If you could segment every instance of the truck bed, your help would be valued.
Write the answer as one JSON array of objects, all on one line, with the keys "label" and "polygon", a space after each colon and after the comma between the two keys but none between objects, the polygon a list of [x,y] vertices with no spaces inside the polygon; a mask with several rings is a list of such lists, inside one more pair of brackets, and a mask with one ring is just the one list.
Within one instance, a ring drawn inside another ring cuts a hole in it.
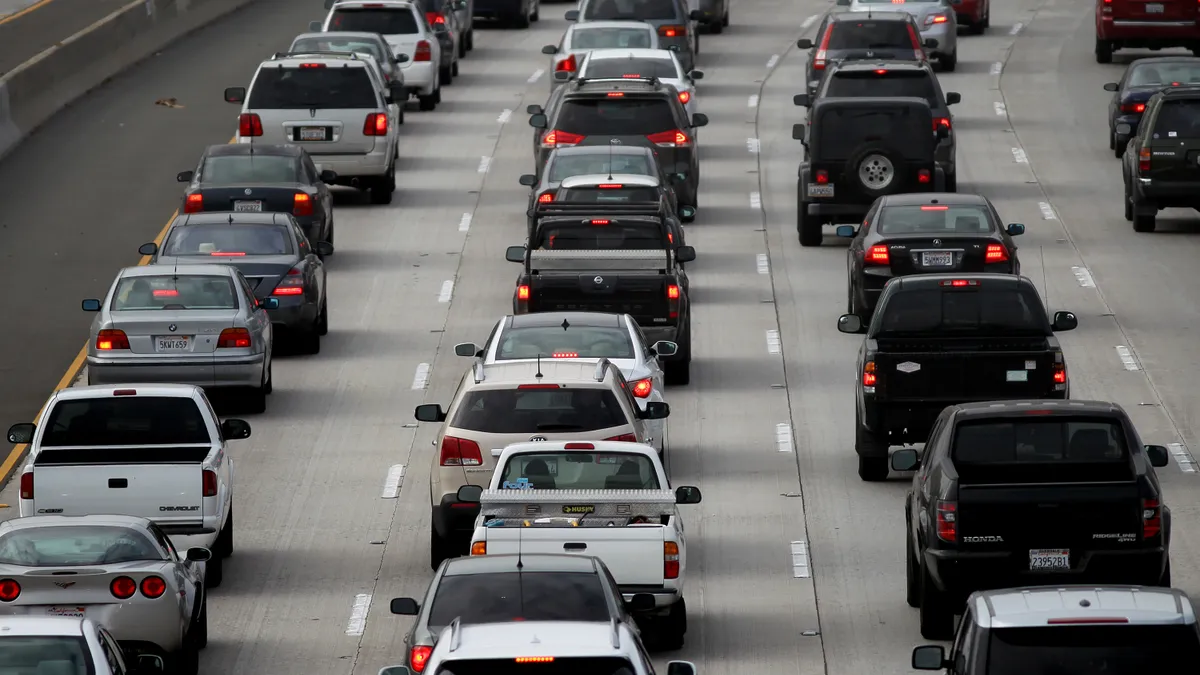
[{"label": "truck bed", "polygon": [[1053,368],[1056,356],[1044,337],[983,339],[977,338],[903,338],[879,339],[875,359],[878,395],[889,400],[950,401],[1032,398],[1042,398],[1054,391]]}]

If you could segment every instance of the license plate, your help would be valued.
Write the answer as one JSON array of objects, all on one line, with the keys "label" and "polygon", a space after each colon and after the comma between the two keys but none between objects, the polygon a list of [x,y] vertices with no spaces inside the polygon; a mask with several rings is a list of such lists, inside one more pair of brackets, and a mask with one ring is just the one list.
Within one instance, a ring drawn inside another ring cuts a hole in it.
[{"label": "license plate", "polygon": [[595,509],[595,505],[565,505],[561,508],[564,514],[572,514],[577,515],[594,513]]},{"label": "license plate", "polygon": [[826,184],[808,183],[808,195],[811,197],[834,197],[835,191],[833,185]]},{"label": "license plate", "polygon": [[46,616],[80,618],[85,618],[85,607],[81,606],[52,606],[46,608]]},{"label": "license plate", "polygon": [[262,212],[262,201],[235,201],[234,206],[234,212]]},{"label": "license plate", "polygon": [[161,353],[182,352],[189,351],[190,343],[190,337],[161,336],[155,337],[156,351]]},{"label": "license plate", "polygon": [[1164,5],[1162,4],[1152,3],[1145,6],[1146,12],[1149,14],[1162,14],[1164,11]]},{"label": "license plate", "polygon": [[299,133],[299,140],[304,141],[322,141],[326,140],[326,129],[323,127],[301,127]]},{"label": "license plate", "polygon": [[1006,378],[1008,382],[1028,382],[1028,370],[1008,370]]},{"label": "license plate", "polygon": [[948,267],[953,266],[953,252],[922,252],[922,265],[928,267]]},{"label": "license plate", "polygon": [[1030,571],[1044,571],[1067,570],[1071,569],[1070,564],[1069,549],[1031,549],[1029,553],[1030,558],[1029,567]]}]

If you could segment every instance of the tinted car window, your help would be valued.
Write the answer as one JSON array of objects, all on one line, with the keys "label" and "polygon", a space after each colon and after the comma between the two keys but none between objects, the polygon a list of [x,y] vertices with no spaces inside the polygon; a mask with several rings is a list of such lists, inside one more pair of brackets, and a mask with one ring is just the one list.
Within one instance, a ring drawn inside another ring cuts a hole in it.
[{"label": "tinted car window", "polygon": [[501,470],[501,489],[577,489],[600,490],[623,489],[659,489],[657,474],[648,457],[626,453],[595,454],[546,452],[535,454],[522,454],[511,457]]},{"label": "tinted car window", "polygon": [[1200,83],[1200,60],[1193,62],[1168,62],[1148,64],[1136,64],[1132,66],[1126,85],[1130,87],[1147,86],[1175,86]]},{"label": "tinted car window", "polygon": [[290,52],[313,51],[350,52],[368,55],[382,63],[384,59],[384,53],[379,43],[371,41],[322,38],[309,37],[296,40],[291,47]]},{"label": "tinted car window", "polygon": [[1181,138],[1193,139],[1200,138],[1200,100],[1174,100],[1164,102],[1156,118],[1154,132],[1154,138],[1158,139]]},{"label": "tinted car window", "polygon": [[533,389],[479,390],[471,392],[465,397],[450,426],[462,429],[486,433],[529,433],[535,431],[584,432],[623,426],[628,423],[624,412],[611,390],[591,388],[585,389],[560,388],[556,389]]},{"label": "tinted car window", "polygon": [[618,48],[652,48],[652,40],[650,30],[637,28],[585,28],[581,26],[572,31],[569,45],[570,49],[581,50],[588,50]]},{"label": "tinted car window", "polygon": [[570,224],[543,226],[540,230],[540,237],[536,243],[538,248],[562,250],[644,250],[664,248],[660,226],[653,224],[610,224],[587,226],[572,223]]},{"label": "tinted car window", "polygon": [[443,628],[458,616],[464,624],[497,623],[515,621],[569,621],[606,622],[610,616],[603,586],[595,573],[539,572],[506,572],[489,574],[449,575],[443,577],[430,606],[428,625],[434,629]]},{"label": "tinted car window", "polygon": [[[931,119],[918,117],[914,108],[899,107],[891,109],[871,108],[858,109],[848,108],[825,109],[821,111],[819,121],[819,156],[822,161],[845,161],[861,149],[864,143],[886,139],[908,157],[919,157],[929,152],[933,147],[932,124]],[[918,127],[924,132],[925,136],[916,136]]]},{"label": "tinted car window", "polygon": [[58,400],[47,419],[41,443],[43,447],[196,444],[210,444],[209,434],[200,410],[192,399],[179,397],[128,396],[99,399]]},{"label": "tinted car window", "polygon": [[909,32],[909,26],[906,22],[896,21],[845,21],[832,22],[830,29],[832,31],[826,49],[833,50],[878,49],[893,48],[897,50],[892,56],[899,59],[913,57],[914,39]]},{"label": "tinted car window", "polygon": [[123,527],[82,525],[78,526],[36,527],[14,530],[0,537],[0,564],[40,567],[119,564],[124,562],[162,560],[162,555],[148,538],[134,530]]},{"label": "tinted car window", "polygon": [[968,464],[998,464],[1014,462],[1028,463],[1099,462],[1124,462],[1128,457],[1122,425],[1109,420],[1074,420],[1032,419],[1023,421],[999,420],[960,423],[956,428],[952,454],[956,466]]},{"label": "tinted car window", "polygon": [[334,11],[329,23],[329,30],[352,32],[359,31],[376,33],[384,35],[415,34],[420,32],[415,16],[409,9],[367,8],[342,8]]},{"label": "tinted car window", "polygon": [[1195,625],[1088,625],[1084,626],[1056,626],[1049,628],[992,628],[987,651],[987,675],[1029,675],[1033,673],[1050,673],[1066,675],[1142,675],[1153,672],[1166,673],[1185,673],[1190,667],[1181,666],[1200,657],[1200,642]]},{"label": "tinted car window", "polygon": [[184,309],[201,310],[224,309],[238,309],[238,304],[231,280],[226,276],[174,275],[128,277],[121,279],[113,296],[111,311],[153,311],[168,308],[175,310]]},{"label": "tinted car window", "polygon": [[9,672],[22,673],[52,672],[58,675],[91,675],[95,673],[89,648],[82,636],[0,636],[0,667]]},{"label": "tinted car window", "polygon": [[614,174],[657,175],[655,169],[645,155],[617,155],[606,152],[595,154],[583,154],[562,155],[555,157],[550,165],[549,180],[553,182],[560,182],[569,177],[581,175]]},{"label": "tinted car window", "polygon": [[634,348],[627,329],[587,326],[572,326],[565,330],[560,326],[547,327],[510,328],[502,334],[496,356],[497,360],[527,359],[540,357],[563,358],[634,358]]},{"label": "tinted car window", "polygon": [[[637,672],[625,657],[556,657],[552,662],[536,664],[537,675],[633,675]],[[483,660],[479,659],[449,661],[438,667],[437,675],[530,675],[529,664],[519,664],[512,658]]]},{"label": "tinted car window", "polygon": [[880,332],[888,334],[943,334],[947,332],[986,332],[990,335],[1045,335],[1048,330],[1044,307],[1034,291],[1022,288],[1017,290],[1005,289],[989,291],[988,290],[938,289],[907,289],[890,296],[883,309]]},{"label": "tinted car window", "polygon": [[884,76],[873,71],[861,72],[835,72],[826,88],[825,95],[831,97],[912,97],[924,99],[933,107],[940,105],[929,73],[922,71],[892,71]]},{"label": "tinted car window", "polygon": [[604,189],[579,187],[580,188],[560,189],[555,198],[555,202],[590,203],[596,203],[600,204],[657,201],[659,197],[657,189],[650,187],[629,187]]},{"label": "tinted car window", "polygon": [[376,89],[364,66],[356,67],[287,68],[271,67],[261,68],[253,84],[249,99],[248,106],[253,109],[345,109],[377,107]]},{"label": "tinted car window", "polygon": [[200,180],[201,184],[212,183],[289,183],[302,182],[299,163],[296,157],[276,155],[263,155],[242,155],[212,156],[205,159],[200,171]]},{"label": "tinted car window", "polygon": [[876,221],[877,231],[882,234],[927,234],[944,236],[961,235],[975,235],[989,233],[994,230],[985,207],[970,205],[914,205],[910,206],[889,206],[882,209]]},{"label": "tinted car window", "polygon": [[161,255],[169,257],[178,256],[217,256],[240,257],[246,255],[286,255],[294,252],[289,230],[286,226],[264,225],[232,226],[225,224],[208,225],[188,225],[173,229],[163,247]]},{"label": "tinted car window", "polygon": [[555,128],[566,132],[587,135],[646,135],[676,129],[676,123],[670,104],[664,99],[656,97],[637,97],[633,98],[578,98],[566,100],[563,104]]},{"label": "tinted car window", "polygon": [[613,78],[654,77],[662,79],[677,79],[679,75],[674,62],[668,59],[632,58],[607,58],[590,60],[581,77],[594,78]]},{"label": "tinted car window", "polygon": [[677,8],[673,0],[590,0],[583,14],[583,18],[589,20],[632,20],[639,21],[668,20],[678,18]]}]

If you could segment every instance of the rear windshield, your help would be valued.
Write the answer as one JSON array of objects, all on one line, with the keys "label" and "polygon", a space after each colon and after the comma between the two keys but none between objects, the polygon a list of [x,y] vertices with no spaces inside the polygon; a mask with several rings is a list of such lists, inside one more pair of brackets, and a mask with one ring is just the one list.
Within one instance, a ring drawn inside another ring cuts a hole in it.
[{"label": "rear windshield", "polygon": [[442,577],[429,609],[428,626],[435,631],[448,625],[457,617],[465,624],[502,623],[517,621],[571,621],[602,622],[609,621],[610,613],[604,587],[596,573],[538,572],[507,572],[487,574],[450,575]]},{"label": "rear windshield", "polygon": [[647,28],[616,28],[612,27],[592,28],[585,28],[581,26],[572,30],[568,47],[573,50],[588,50],[618,48],[653,48],[651,29]]},{"label": "rear windshield", "polygon": [[450,426],[461,429],[484,433],[507,434],[531,433],[536,431],[569,433],[593,431],[628,425],[626,414],[611,390],[595,388],[559,388],[555,389],[527,389],[479,390],[471,392],[465,397]]},{"label": "rear windshield", "polygon": [[259,155],[238,155],[214,156],[206,158],[200,170],[199,180],[202,184],[255,183],[292,183],[301,182],[300,160],[295,156]]},{"label": "rear windshield", "polygon": [[94,565],[108,565],[134,561],[155,561],[163,559],[163,555],[149,539],[137,531],[125,527],[84,525],[80,526],[52,526],[27,528],[11,531],[0,538],[0,564],[34,567],[52,567]]},{"label": "rear windshield", "polygon": [[0,636],[0,670],[6,673],[32,674],[37,673],[53,673],[57,675],[95,675],[90,649],[82,636]]},{"label": "rear windshield", "polygon": [[561,155],[554,158],[551,163],[549,181],[560,182],[571,176],[584,175],[607,175],[616,174],[657,175],[649,159],[644,155],[611,155],[606,152],[595,154],[581,154]]},{"label": "rear windshield", "polygon": [[594,78],[601,78],[654,77],[662,79],[678,79],[680,76],[673,61],[669,59],[637,58],[616,58],[596,59],[592,58],[588,63],[581,77]]},{"label": "rear windshield", "polygon": [[152,445],[177,445],[210,444],[210,437],[199,407],[190,397],[114,396],[106,398],[58,400],[47,419],[41,442],[42,447]]},{"label": "rear windshield", "polygon": [[675,0],[588,0],[582,17],[587,20],[624,20],[649,21],[682,19],[679,15]]},{"label": "rear windshield", "polygon": [[986,207],[971,205],[915,205],[913,206],[892,206],[883,208],[877,218],[877,232],[884,234],[925,234],[945,236],[962,235],[976,235],[994,232]]},{"label": "rear windshield", "polygon": [[996,465],[1012,463],[1033,463],[1056,464],[1079,462],[1126,462],[1128,457],[1123,428],[1118,422],[1102,419],[1078,419],[1068,420],[1041,418],[1031,415],[1028,419],[1014,420],[994,420],[961,423],[956,427],[952,455],[956,466],[969,465]]},{"label": "rear windshield", "polygon": [[640,250],[661,249],[665,247],[661,227],[656,224],[616,224],[585,226],[571,224],[542,226],[537,244],[539,249],[569,250]]},{"label": "rear windshield", "polygon": [[377,107],[376,90],[365,68],[361,65],[357,67],[288,68],[274,67],[261,68],[252,85],[248,105],[250,109],[348,109]]},{"label": "rear windshield", "polygon": [[1153,86],[1176,86],[1200,83],[1200,59],[1189,61],[1165,62],[1146,64],[1133,64],[1126,85],[1128,87]]},{"label": "rear windshield", "polygon": [[555,196],[555,202],[610,204],[620,204],[642,202],[654,202],[659,200],[658,189],[651,187],[595,188],[589,187],[580,187],[578,188],[560,189]]},{"label": "rear windshield", "polygon": [[994,290],[949,288],[903,290],[889,297],[883,309],[879,325],[879,335],[922,336],[961,333],[981,333],[991,336],[1046,336],[1049,328],[1044,306],[1035,291],[1027,288]]},{"label": "rear windshield", "polygon": [[847,161],[867,143],[885,141],[894,146],[908,158],[916,159],[932,153],[933,145],[932,118],[927,114],[921,115],[914,107],[872,108],[828,108],[821,111],[817,131],[819,135],[819,155],[822,161]]},{"label": "rear windshield", "polygon": [[905,60],[915,60],[914,41],[910,34],[908,22],[896,21],[875,21],[868,20],[855,22],[849,21],[840,21],[832,23],[830,27],[831,33],[826,49],[831,50],[871,50],[892,49],[891,58]]},{"label": "rear windshield", "polygon": [[565,658],[555,657],[552,662],[540,663],[519,663],[513,658],[482,660],[478,659],[444,661],[434,675],[635,675],[636,671],[627,659],[620,657],[571,657]]},{"label": "rear windshield", "polygon": [[407,8],[341,8],[334,11],[328,26],[328,31],[342,31],[351,32],[360,31],[387,35],[415,34],[420,32],[414,13]]},{"label": "rear windshield", "polygon": [[576,489],[599,490],[626,489],[660,489],[657,474],[648,457],[627,453],[590,454],[574,452],[549,453],[523,454],[511,457],[501,471],[501,489]]},{"label": "rear windshield", "polygon": [[987,674],[992,675],[1029,675],[1043,673],[1057,675],[1145,675],[1151,673],[1181,673],[1190,671],[1200,655],[1200,639],[1195,625],[1089,625],[1030,628],[992,628],[989,632]]},{"label": "rear windshield", "polygon": [[1195,100],[1182,100],[1168,101],[1164,103],[1158,113],[1155,121],[1154,138],[1159,139],[1181,138],[1192,139],[1200,138],[1200,99]]},{"label": "rear windshield", "polygon": [[161,255],[166,257],[183,256],[209,256],[237,258],[248,255],[285,255],[294,253],[289,230],[283,226],[271,225],[242,225],[214,224],[210,225],[188,225],[173,229],[163,247]]},{"label": "rear windshield", "polygon": [[836,72],[827,86],[825,95],[831,97],[912,97],[926,100],[933,109],[939,106],[936,92],[929,73],[922,71],[893,71],[883,76],[873,71],[856,72]]},{"label": "rear windshield", "polygon": [[646,135],[676,129],[676,121],[668,101],[660,97],[634,97],[630,98],[579,98],[569,99],[564,102],[556,123],[556,128],[565,132],[585,135],[615,136],[630,135]]},{"label": "rear windshield", "polygon": [[635,357],[633,344],[627,329],[590,326],[569,326],[566,330],[560,326],[542,327],[512,328],[502,333],[496,356],[498,360],[545,358],[608,358],[627,359]]},{"label": "rear windshield", "polygon": [[174,275],[128,277],[122,278],[118,283],[111,305],[111,311],[186,310],[209,310],[238,309],[238,304],[231,279],[227,276]]},{"label": "rear windshield", "polygon": [[314,51],[337,52],[351,52],[370,56],[380,63],[384,63],[384,55],[381,46],[378,42],[355,39],[335,39],[331,37],[311,37],[298,39],[293,43],[290,52]]}]

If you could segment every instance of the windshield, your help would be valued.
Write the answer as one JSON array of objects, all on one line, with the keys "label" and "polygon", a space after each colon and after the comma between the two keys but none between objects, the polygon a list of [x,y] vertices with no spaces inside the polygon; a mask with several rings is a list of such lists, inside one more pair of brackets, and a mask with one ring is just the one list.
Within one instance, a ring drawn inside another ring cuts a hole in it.
[{"label": "windshield", "polygon": [[202,184],[231,183],[291,183],[302,182],[299,159],[292,156],[256,154],[258,155],[234,155],[212,156],[206,158],[199,172],[199,180]]},{"label": "windshield", "polygon": [[501,470],[501,489],[613,490],[618,489],[660,489],[657,473],[648,457],[630,453],[615,453],[595,454],[565,451],[523,454],[512,456]]},{"label": "windshield", "polygon": [[572,50],[590,50],[616,48],[653,48],[650,28],[636,28],[632,27],[622,28],[607,27],[599,28],[586,28],[581,26],[571,31],[568,48]]},{"label": "windshield", "polygon": [[292,53],[308,51],[337,52],[351,52],[370,56],[380,63],[385,63],[384,54],[380,44],[376,42],[353,39],[341,39],[309,37],[298,39],[294,42],[290,50]]},{"label": "windshield", "polygon": [[596,573],[536,572],[505,572],[488,574],[446,575],[439,583],[429,611],[428,626],[435,631],[448,625],[456,617],[465,624],[502,623],[514,621],[571,621],[604,622],[609,620],[610,614],[604,587]]},{"label": "windshield", "polygon": [[496,355],[497,360],[530,359],[539,357],[562,358],[591,358],[630,359],[635,357],[633,344],[627,329],[589,326],[570,326],[564,330],[561,326],[543,327],[513,328],[502,333]]},{"label": "windshield", "polygon": [[245,225],[214,224],[210,225],[187,225],[175,228],[170,233],[160,255],[168,257],[181,256],[222,256],[234,258],[250,255],[283,255],[292,254],[293,250],[290,232],[286,227],[274,225]]},{"label": "windshield", "polygon": [[1165,62],[1149,64],[1132,65],[1126,87],[1152,86],[1176,86],[1200,83],[1200,59],[1191,61]]},{"label": "windshield", "polygon": [[933,121],[929,113],[911,106],[900,105],[888,108],[870,107],[847,107],[825,108],[821,110],[817,127],[812,130],[818,134],[820,161],[845,161],[861,151],[865,144],[879,142],[885,139],[907,158],[920,159],[933,154]]},{"label": "windshield", "polygon": [[593,57],[588,62],[581,77],[592,78],[617,78],[654,77],[662,79],[680,79],[681,77],[673,61],[669,58],[664,59],[652,58],[611,58],[597,59]]},{"label": "windshield", "polygon": [[121,396],[104,398],[59,400],[53,407],[44,426],[41,443],[42,447],[198,444],[209,445],[210,437],[199,407],[190,397]]},{"label": "windshield", "polygon": [[589,226],[570,223],[545,225],[539,229],[538,249],[573,250],[643,250],[666,249],[660,224],[644,223],[614,224],[610,222]]},{"label": "windshield", "polygon": [[686,20],[680,17],[674,0],[588,0],[582,17],[587,20],[628,20],[643,21],[666,20]]},{"label": "windshield", "polygon": [[0,636],[0,672],[18,674],[52,673],[54,675],[94,675],[90,649],[82,636]]},{"label": "windshield", "polygon": [[386,35],[416,34],[420,32],[414,13],[409,8],[338,8],[332,15],[327,30],[352,32],[357,31],[376,33]]},{"label": "windshield", "polygon": [[560,189],[555,196],[554,202],[610,204],[618,204],[642,202],[658,202],[659,196],[657,188],[638,186],[625,186],[617,188],[581,187]]},{"label": "windshield", "polygon": [[993,628],[990,632],[986,672],[990,675],[1127,675],[1171,674],[1189,672],[1200,655],[1200,639],[1197,635],[1197,627],[1193,625],[1090,625],[1029,628]]},{"label": "windshield", "polygon": [[1036,293],[1030,289],[1022,288],[1015,290],[1010,288],[988,291],[978,288],[936,288],[903,290],[890,296],[885,304],[879,325],[879,333],[891,335],[936,335],[966,332],[986,334],[992,336],[1046,336],[1049,329],[1044,307]]},{"label": "windshield", "polygon": [[994,229],[990,221],[988,211],[984,206],[970,205],[914,205],[912,206],[892,206],[883,208],[877,219],[877,232],[884,234],[928,234],[938,236],[990,234]]},{"label": "windshield", "polygon": [[514,658],[483,660],[459,660],[443,661],[435,675],[636,675],[633,667],[624,657],[583,657],[561,658],[555,657],[551,661],[533,663],[521,662]]},{"label": "windshield", "polygon": [[884,75],[871,71],[836,72],[831,79],[824,95],[830,97],[913,97],[922,99],[928,102],[932,109],[939,106],[936,92],[930,74],[924,71],[892,71]]},{"label": "windshield", "polygon": [[376,90],[364,66],[359,63],[358,67],[330,67],[302,68],[264,67],[260,69],[252,84],[248,105],[249,109],[360,109],[377,107]]},{"label": "windshield", "polygon": [[646,155],[612,154],[606,151],[599,151],[595,154],[581,154],[559,155],[552,160],[549,171],[550,182],[561,182],[570,176],[585,175],[607,175],[616,174],[657,175]]},{"label": "windshield", "polygon": [[825,48],[829,50],[895,50],[888,52],[894,60],[915,60],[915,41],[909,32],[909,23],[901,21],[867,21],[838,21],[830,24],[831,35]]},{"label": "windshield", "polygon": [[1194,139],[1200,138],[1200,98],[1190,100],[1174,100],[1164,102],[1156,117],[1153,137],[1161,139],[1179,138]]},{"label": "windshield", "polygon": [[555,128],[573,134],[607,136],[647,135],[676,129],[676,122],[668,100],[658,97],[635,97],[631,98],[579,98],[569,99],[563,103]]},{"label": "windshield", "polygon": [[475,390],[465,396],[450,425],[456,428],[484,433],[511,434],[531,433],[536,431],[570,433],[594,431],[629,425],[626,414],[612,392],[606,389],[555,388],[544,389]]},{"label": "windshield", "polygon": [[0,537],[0,563],[30,567],[50,567],[115,564],[134,561],[156,561],[164,559],[162,553],[145,536],[134,530],[122,527],[94,526],[61,526],[18,529]]},{"label": "windshield", "polygon": [[238,304],[231,279],[227,276],[175,275],[125,277],[119,281],[111,304],[111,311],[140,311],[170,309],[175,310],[205,310],[238,309]]}]

